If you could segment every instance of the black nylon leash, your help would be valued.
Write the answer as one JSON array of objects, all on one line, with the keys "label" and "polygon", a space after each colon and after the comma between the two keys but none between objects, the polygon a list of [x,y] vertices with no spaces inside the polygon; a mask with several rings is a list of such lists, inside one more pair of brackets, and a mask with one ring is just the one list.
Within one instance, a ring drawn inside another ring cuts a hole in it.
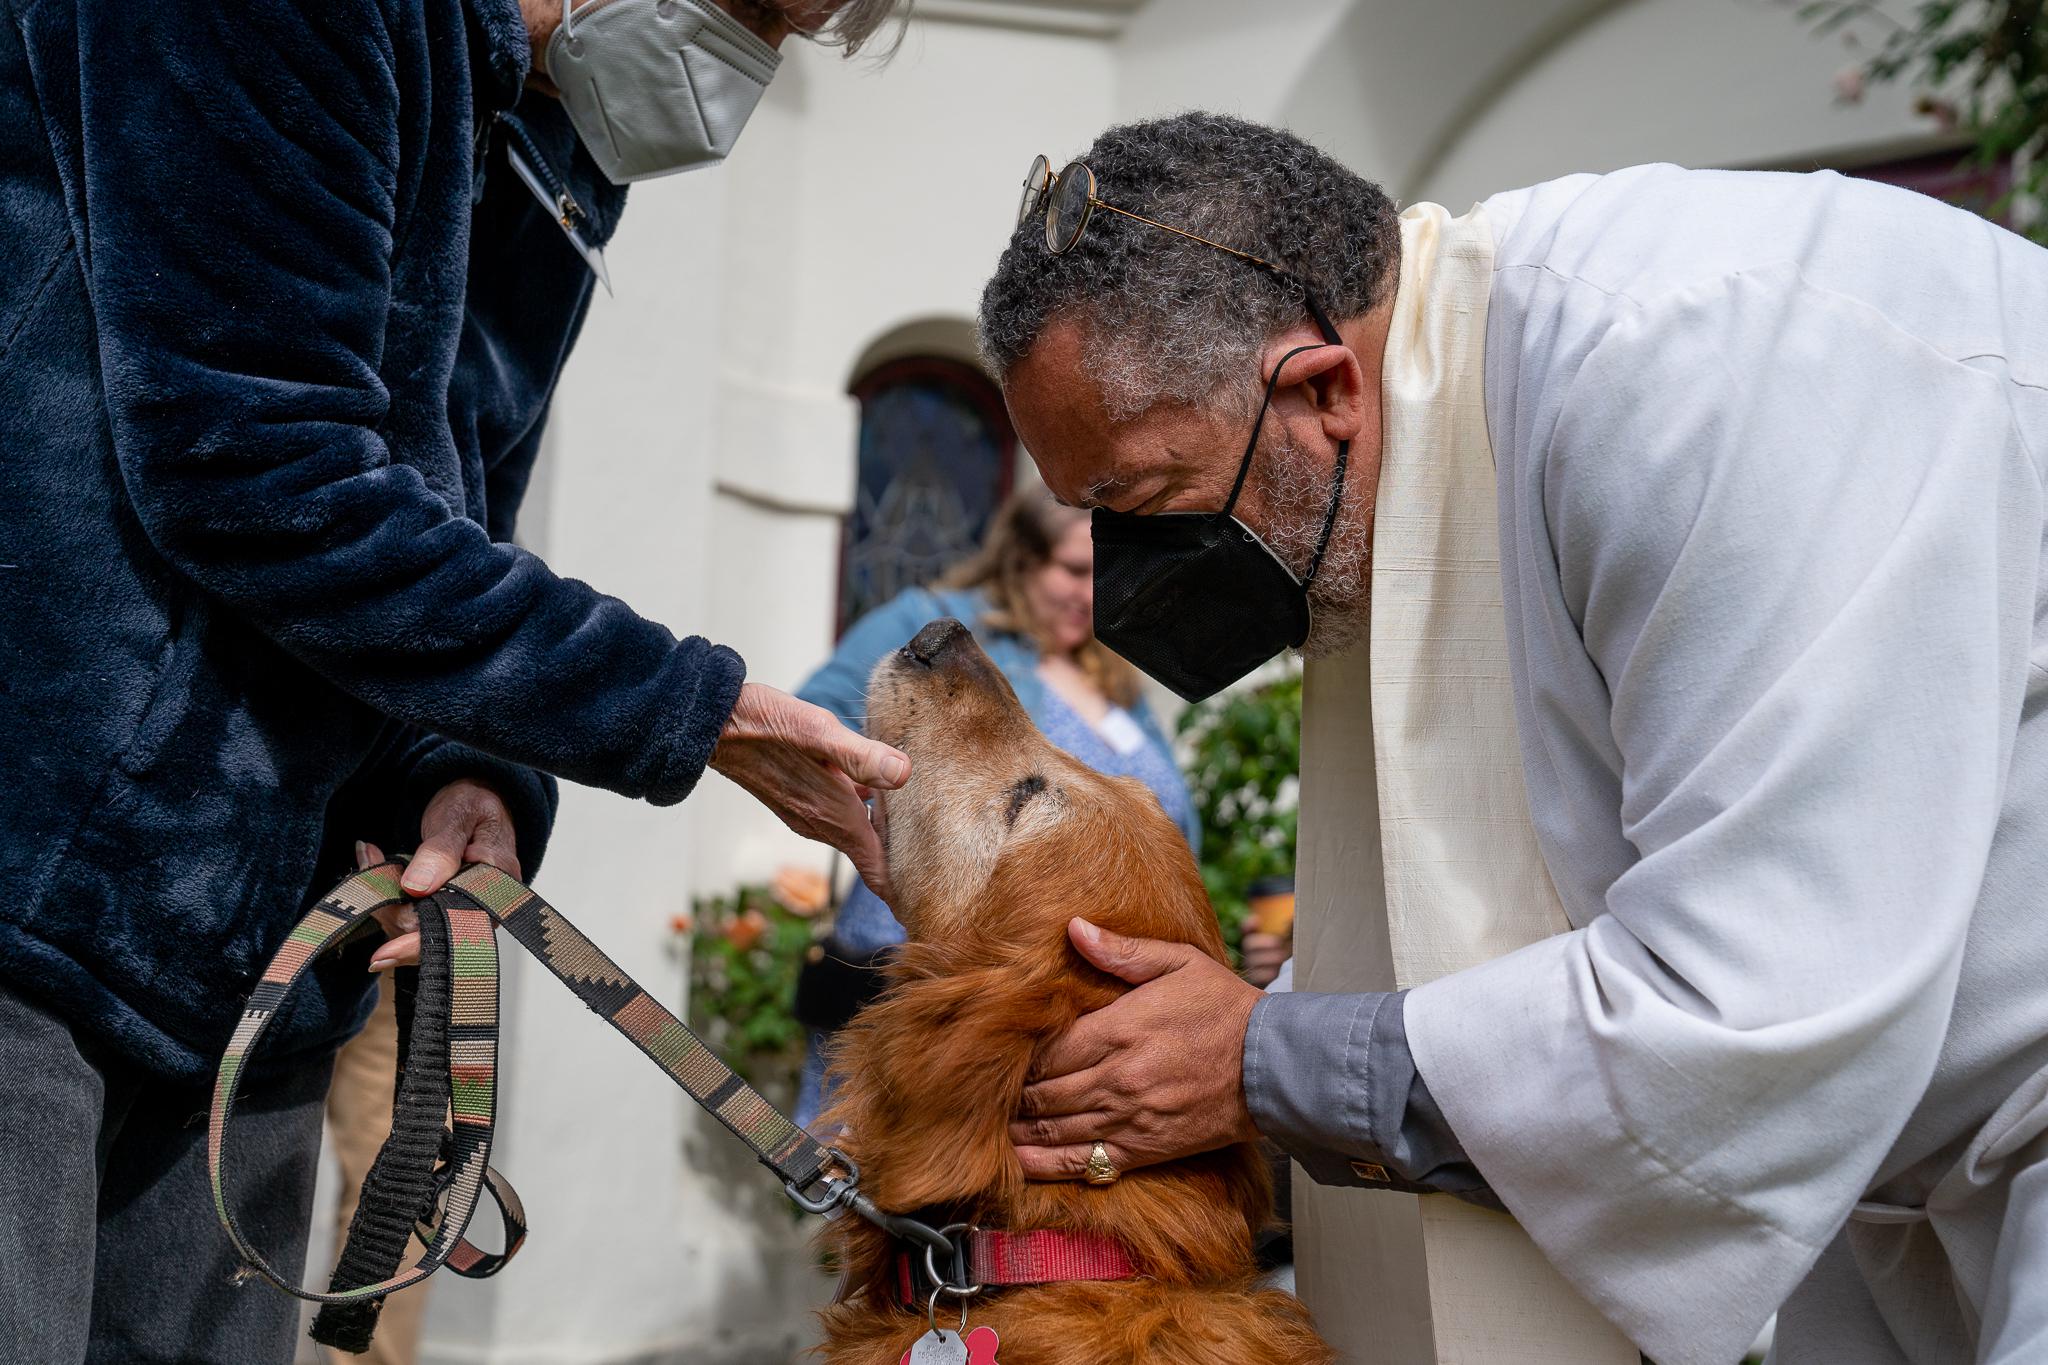
[{"label": "black nylon leash", "polygon": [[[350,1227],[329,1284],[330,1292],[346,1292],[387,1279],[397,1274],[416,1225],[435,1200],[434,1169],[450,1099],[448,1022],[450,989],[446,918],[431,914],[420,918],[421,966],[402,970],[395,983],[399,1046],[391,1131],[365,1176]],[[354,1354],[367,1352],[384,1302],[382,1297],[323,1305],[310,1328],[313,1340]]]}]

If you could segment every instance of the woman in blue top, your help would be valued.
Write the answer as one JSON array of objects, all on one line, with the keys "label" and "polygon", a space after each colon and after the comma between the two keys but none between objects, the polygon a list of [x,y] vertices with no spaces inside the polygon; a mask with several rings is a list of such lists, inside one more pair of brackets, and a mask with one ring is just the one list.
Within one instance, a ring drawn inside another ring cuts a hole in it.
[{"label": "woman in blue top", "polygon": [[[910,589],[852,625],[832,657],[797,692],[801,698],[831,710],[852,729],[863,727],[867,681],[876,663],[934,619],[950,616],[968,624],[1042,732],[1058,746],[1101,772],[1142,779],[1193,843],[1197,830],[1191,799],[1166,737],[1141,696],[1138,671],[1095,639],[1092,626],[1093,554],[1087,513],[1059,505],[1040,487],[1014,493],[996,515],[980,553],[932,589]],[[835,920],[836,949],[861,958],[903,941],[904,931],[882,901],[857,880]],[[797,1122],[809,1125],[820,1107],[825,1031],[813,1030],[798,1097]]]}]

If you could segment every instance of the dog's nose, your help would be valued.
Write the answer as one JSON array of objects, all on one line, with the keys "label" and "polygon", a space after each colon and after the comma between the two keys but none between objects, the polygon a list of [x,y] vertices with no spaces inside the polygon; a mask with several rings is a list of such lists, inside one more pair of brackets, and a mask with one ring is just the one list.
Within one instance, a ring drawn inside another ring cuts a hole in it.
[{"label": "dog's nose", "polygon": [[929,667],[959,641],[971,639],[971,632],[959,620],[941,617],[921,629],[902,650],[908,658],[920,666]]}]

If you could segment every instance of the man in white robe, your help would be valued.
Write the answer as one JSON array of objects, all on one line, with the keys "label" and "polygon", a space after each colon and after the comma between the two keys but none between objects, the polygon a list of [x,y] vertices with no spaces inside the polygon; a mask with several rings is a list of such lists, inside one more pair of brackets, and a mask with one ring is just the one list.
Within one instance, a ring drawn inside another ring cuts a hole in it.
[{"label": "man in white robe", "polygon": [[[1484,315],[1484,371],[1443,377],[1481,394],[1498,486],[1499,576],[1530,818],[1571,930],[1404,993],[1265,997],[1188,950],[1074,930],[1079,949],[1142,987],[1080,1023],[1045,1061],[1015,1133],[1027,1175],[1074,1179],[1094,1155],[1123,1170],[1265,1132],[1321,1180],[1443,1190],[1504,1203],[1573,1286],[1662,1365],[1732,1361],[1782,1303],[1776,1361],[1928,1364],[2048,1361],[2048,531],[2048,251],[1932,199],[1835,176],[1691,172],[1654,165],[1501,194],[1473,211],[1492,259],[1483,298],[1428,301]],[[1215,512],[1226,507],[1308,586],[1311,658],[1363,635],[1380,433],[1400,398],[1381,389],[1401,241],[1380,192],[1287,135],[1210,115],[1113,128],[1086,154],[1100,207],[1060,255],[1048,250],[1044,208],[1019,228],[983,300],[983,337],[1022,437],[1056,495],[1117,513]],[[1264,598],[1225,586],[1209,606],[1258,629]],[[1133,629],[1138,654],[1202,623],[1191,613]],[[1335,342],[1306,313],[1303,285],[1335,321]]]}]

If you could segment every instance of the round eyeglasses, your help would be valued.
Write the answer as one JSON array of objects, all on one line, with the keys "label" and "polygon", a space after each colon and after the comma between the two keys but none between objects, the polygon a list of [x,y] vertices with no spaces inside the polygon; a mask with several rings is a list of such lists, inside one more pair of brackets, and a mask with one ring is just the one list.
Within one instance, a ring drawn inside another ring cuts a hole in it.
[{"label": "round eyeglasses", "polygon": [[1017,218],[1020,225],[1042,210],[1045,214],[1045,246],[1052,254],[1064,254],[1076,244],[1097,208],[1200,243],[1293,279],[1292,273],[1254,255],[1118,207],[1097,197],[1095,174],[1085,162],[1075,159],[1054,175],[1045,155],[1035,157],[1025,179]]}]

